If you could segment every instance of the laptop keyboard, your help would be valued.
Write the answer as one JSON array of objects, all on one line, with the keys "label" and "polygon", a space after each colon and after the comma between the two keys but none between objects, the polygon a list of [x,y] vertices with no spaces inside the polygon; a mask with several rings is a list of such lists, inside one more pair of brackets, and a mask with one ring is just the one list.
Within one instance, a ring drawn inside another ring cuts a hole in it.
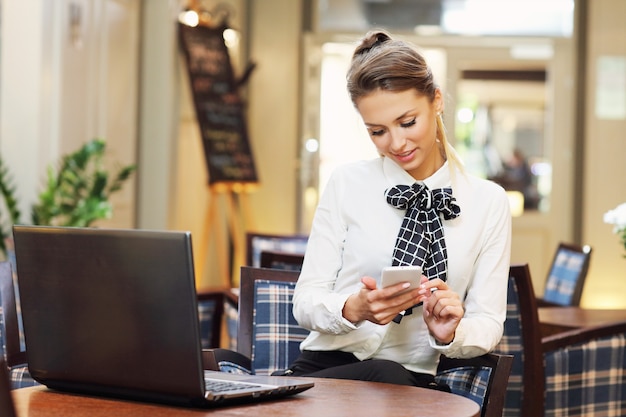
[{"label": "laptop keyboard", "polygon": [[207,392],[216,393],[231,391],[242,390],[254,388],[258,388],[260,386],[257,384],[253,384],[240,382],[205,379],[205,386]]}]

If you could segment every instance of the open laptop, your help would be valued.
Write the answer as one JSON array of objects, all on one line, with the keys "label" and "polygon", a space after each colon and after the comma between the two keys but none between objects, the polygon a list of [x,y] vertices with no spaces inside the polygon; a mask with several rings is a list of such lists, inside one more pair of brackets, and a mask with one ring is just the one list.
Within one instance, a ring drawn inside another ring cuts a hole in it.
[{"label": "open laptop", "polygon": [[[193,263],[191,235],[187,232],[15,225],[13,229],[18,280],[29,369],[34,379],[50,388],[59,390],[199,407],[260,400],[299,393],[314,386],[309,379],[252,375],[238,375],[204,370],[202,359]],[[218,379],[236,385],[225,392],[206,389],[205,383]]]}]

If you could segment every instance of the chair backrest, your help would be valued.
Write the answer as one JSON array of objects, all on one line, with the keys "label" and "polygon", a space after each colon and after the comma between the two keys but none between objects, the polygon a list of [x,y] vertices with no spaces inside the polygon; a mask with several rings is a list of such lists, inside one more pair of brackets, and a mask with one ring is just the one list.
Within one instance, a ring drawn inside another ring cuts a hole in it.
[{"label": "chair backrest", "polygon": [[7,260],[0,263],[0,293],[2,309],[2,326],[0,330],[2,334],[2,339],[6,364],[10,367],[26,364],[26,352],[21,350],[20,334],[15,289],[11,264]]},{"label": "chair backrest", "polygon": [[541,305],[550,305],[579,306],[584,284],[588,271],[592,250],[590,246],[581,246],[572,244],[560,243],[557,248],[547,277],[543,295],[539,300]]},{"label": "chair backrest", "polygon": [[489,353],[479,357],[468,359],[453,359],[441,355],[436,377],[437,381],[446,383],[451,389],[452,393],[458,394],[475,401],[481,408],[481,417],[501,417],[503,412],[505,397],[514,356]]},{"label": "chair backrest", "polygon": [[0,291],[1,311],[0,340],[4,349],[4,356],[0,355],[5,361],[5,366],[7,367],[10,384],[12,389],[20,388],[39,385],[31,376],[28,369],[26,352],[23,348],[23,334],[20,330],[19,314],[18,309],[18,292],[15,287],[12,267],[9,261],[0,262]]},{"label": "chair backrest", "polygon": [[292,253],[276,251],[269,251],[263,250],[260,255],[260,267],[265,268],[282,269],[298,271],[301,270],[304,258],[304,254],[298,253]]},{"label": "chair backrest", "polygon": [[626,322],[605,325],[573,330],[546,337],[541,341],[544,351],[545,373],[545,416],[561,416],[626,415]]},{"label": "chair backrest", "polygon": [[8,367],[4,359],[5,358],[0,357],[0,416],[5,417],[16,417],[15,409],[11,392],[11,386],[8,371]]},{"label": "chair backrest", "polygon": [[305,252],[308,239],[308,235],[296,234],[271,234],[248,232],[246,235],[246,266],[260,267],[260,257],[262,251],[275,251],[291,253],[299,253],[301,254]]},{"label": "chair backrest", "polygon": [[221,343],[221,332],[224,315],[225,291],[217,290],[209,290],[205,291],[198,291],[197,296],[198,311],[201,336],[201,344],[203,349],[216,348],[220,347]]},{"label": "chair backrest", "polygon": [[529,269],[527,264],[510,266],[508,290],[507,313],[503,336],[495,351],[496,353],[513,355],[513,363],[506,396],[503,416],[508,417],[531,416],[543,416],[544,396],[544,381],[542,348],[536,300]]},{"label": "chair backrest", "polygon": [[252,372],[256,374],[270,374],[275,371],[287,368],[299,354],[299,345],[310,332],[299,326],[292,314],[292,301],[294,288],[299,275],[299,271],[249,267],[241,266],[241,282],[239,300],[239,311],[237,337],[237,351],[245,356],[249,357],[251,361]]}]

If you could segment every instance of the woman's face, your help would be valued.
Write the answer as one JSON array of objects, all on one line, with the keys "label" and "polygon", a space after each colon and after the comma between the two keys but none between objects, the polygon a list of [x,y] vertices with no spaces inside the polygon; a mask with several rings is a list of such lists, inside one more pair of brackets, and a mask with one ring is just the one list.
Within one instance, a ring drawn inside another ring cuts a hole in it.
[{"label": "woman's face", "polygon": [[434,100],[430,102],[428,98],[411,89],[400,92],[394,92],[378,90],[360,98],[356,103],[356,107],[362,118],[373,142],[380,154],[392,159],[417,180],[422,180],[430,176],[442,166],[444,162],[436,136],[436,117],[443,109],[443,102],[440,90],[437,90]]}]

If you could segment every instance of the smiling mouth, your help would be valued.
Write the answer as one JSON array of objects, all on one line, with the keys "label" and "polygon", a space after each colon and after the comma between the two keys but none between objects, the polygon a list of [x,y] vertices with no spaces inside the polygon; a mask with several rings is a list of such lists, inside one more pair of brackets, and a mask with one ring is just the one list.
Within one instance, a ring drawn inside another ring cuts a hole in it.
[{"label": "smiling mouth", "polygon": [[406,159],[410,157],[415,153],[415,149],[409,151],[401,153],[395,153],[394,156],[399,159],[402,160]]}]

